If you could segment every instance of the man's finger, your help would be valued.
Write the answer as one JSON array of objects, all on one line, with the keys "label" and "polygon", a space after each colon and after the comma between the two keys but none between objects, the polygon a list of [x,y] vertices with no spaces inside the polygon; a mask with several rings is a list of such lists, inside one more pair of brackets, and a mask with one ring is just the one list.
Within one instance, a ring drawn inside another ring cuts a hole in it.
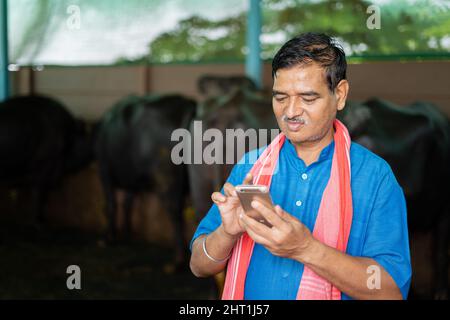
[{"label": "man's finger", "polygon": [[226,196],[236,196],[235,191],[235,189],[233,185],[227,182],[226,184],[225,182],[224,188],[224,192]]},{"label": "man's finger", "polygon": [[225,202],[226,200],[226,198],[222,193],[218,192],[214,192],[213,194],[212,192],[211,198],[215,204],[221,204]]},{"label": "man's finger", "polygon": [[265,238],[257,234],[251,230],[250,229],[246,229],[246,231],[251,238],[257,243],[261,244],[262,245],[268,249],[270,248],[271,242]]},{"label": "man's finger", "polygon": [[250,217],[244,213],[240,218],[246,228],[251,230],[257,234],[266,238],[270,237],[271,232],[271,228],[253,218]]},{"label": "man's finger", "polygon": [[287,222],[292,221],[299,221],[297,218],[283,210],[279,205],[276,205],[275,207],[275,211],[279,216],[281,219]]},{"label": "man's finger", "polygon": [[245,214],[244,214],[239,218],[241,219],[241,223],[240,223],[245,230],[248,234],[255,242],[267,247],[270,246],[271,242],[262,235],[254,231],[250,225],[251,221],[249,223],[249,220],[253,220],[256,222],[254,223],[262,224],[249,217],[245,216]]},{"label": "man's finger", "polygon": [[261,213],[262,216],[273,226],[279,229],[281,229],[283,226],[285,222],[278,214],[274,212],[273,208],[269,208],[264,205],[264,204],[257,200],[253,200],[250,205],[256,210]]},{"label": "man's finger", "polygon": [[275,211],[281,219],[285,220],[287,217],[287,213],[278,205],[277,205],[274,207]]},{"label": "man's finger", "polygon": [[248,173],[245,177],[243,181],[244,186],[245,185],[249,185],[253,184],[253,177],[251,173]]}]

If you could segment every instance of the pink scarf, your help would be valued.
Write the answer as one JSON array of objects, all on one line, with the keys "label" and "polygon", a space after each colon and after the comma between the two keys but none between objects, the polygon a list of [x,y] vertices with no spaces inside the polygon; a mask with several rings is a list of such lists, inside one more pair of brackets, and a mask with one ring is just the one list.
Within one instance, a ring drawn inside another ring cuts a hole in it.
[{"label": "pink scarf", "polygon": [[[324,191],[313,231],[314,238],[345,253],[352,222],[352,198],[350,182],[351,173],[350,166],[350,137],[346,128],[339,120],[334,120],[335,134],[334,135],[335,147],[332,162],[331,173],[328,183]],[[246,275],[254,247],[254,241],[245,233],[240,237],[233,250],[232,255],[228,263],[225,284],[222,299],[229,300],[242,300],[244,296],[244,288]],[[305,265],[297,295],[297,299],[308,300],[341,300],[341,292],[329,282],[316,274]],[[273,140],[256,162],[250,171],[254,178],[254,184],[270,186],[280,151],[286,138],[282,132]]]}]

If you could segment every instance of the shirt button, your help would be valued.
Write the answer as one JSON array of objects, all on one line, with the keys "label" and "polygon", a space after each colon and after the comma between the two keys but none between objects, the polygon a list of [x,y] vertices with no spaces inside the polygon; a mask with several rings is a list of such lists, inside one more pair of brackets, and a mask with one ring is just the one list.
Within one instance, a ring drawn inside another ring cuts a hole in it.
[{"label": "shirt button", "polygon": [[302,201],[298,200],[297,202],[296,200],[296,206],[300,207],[302,205]]},{"label": "shirt button", "polygon": [[306,173],[303,173],[301,176],[302,179],[305,180],[309,177],[308,176]]}]

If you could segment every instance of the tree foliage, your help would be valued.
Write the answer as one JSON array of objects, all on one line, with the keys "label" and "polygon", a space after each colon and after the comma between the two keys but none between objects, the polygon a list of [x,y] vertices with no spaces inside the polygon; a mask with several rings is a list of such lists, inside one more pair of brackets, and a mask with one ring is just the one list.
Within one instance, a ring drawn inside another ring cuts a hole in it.
[{"label": "tree foliage", "polygon": [[[387,2],[378,6],[380,14],[380,29],[368,29],[367,20],[372,13],[366,11],[373,1],[359,0],[329,0],[325,1],[311,0],[261,0],[263,20],[262,40],[262,58],[271,58],[279,47],[286,41],[297,34],[310,31],[323,32],[334,36],[342,43],[347,54],[355,56],[378,56],[401,55],[410,56],[427,54],[450,55],[450,2],[435,0],[399,0]],[[211,60],[215,61],[244,60],[246,52],[245,42],[246,18],[244,14],[219,21],[212,21],[195,16],[184,20],[172,31],[162,34],[149,45],[149,53],[143,60],[153,62],[199,61]]]},{"label": "tree foliage", "polygon": [[210,60],[223,60],[232,59],[236,57],[243,57],[244,51],[246,28],[246,18],[244,14],[238,16],[218,21],[212,21],[196,16],[181,21],[176,30],[162,34],[154,41],[149,46],[149,55],[150,61],[164,62],[189,60],[193,61]]}]

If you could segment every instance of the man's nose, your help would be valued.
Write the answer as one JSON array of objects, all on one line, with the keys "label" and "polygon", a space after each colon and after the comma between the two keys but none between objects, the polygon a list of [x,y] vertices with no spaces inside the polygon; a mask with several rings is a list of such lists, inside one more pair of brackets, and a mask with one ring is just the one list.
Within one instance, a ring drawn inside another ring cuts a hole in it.
[{"label": "man's nose", "polygon": [[299,98],[300,97],[295,96],[291,96],[290,98],[289,96],[289,101],[287,107],[285,111],[286,116],[290,118],[297,117],[295,116],[300,116],[303,114],[304,110],[301,105]]}]

